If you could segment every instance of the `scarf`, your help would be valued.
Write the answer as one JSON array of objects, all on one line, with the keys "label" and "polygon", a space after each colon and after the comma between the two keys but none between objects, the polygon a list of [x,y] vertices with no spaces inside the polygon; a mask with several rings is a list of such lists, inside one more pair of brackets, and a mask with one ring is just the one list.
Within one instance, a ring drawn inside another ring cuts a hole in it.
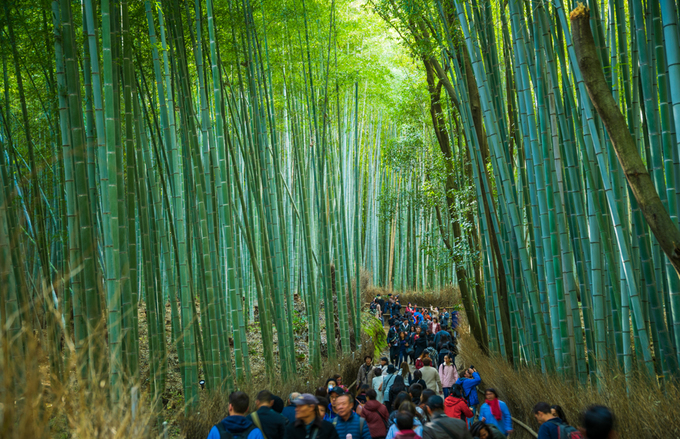
[{"label": "scarf", "polygon": [[493,415],[495,419],[500,421],[502,417],[502,413],[500,409],[499,401],[496,397],[492,400],[488,400],[486,401],[489,406],[490,406],[492,414]]}]

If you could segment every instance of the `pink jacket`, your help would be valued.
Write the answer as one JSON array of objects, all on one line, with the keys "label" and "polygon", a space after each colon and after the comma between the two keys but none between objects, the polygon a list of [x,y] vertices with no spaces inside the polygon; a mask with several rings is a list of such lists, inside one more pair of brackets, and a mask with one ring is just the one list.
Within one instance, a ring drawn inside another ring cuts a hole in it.
[{"label": "pink jacket", "polygon": [[459,376],[456,367],[453,363],[449,366],[447,366],[443,362],[439,367],[439,374],[441,378],[443,388],[452,387],[455,382],[459,379]]}]

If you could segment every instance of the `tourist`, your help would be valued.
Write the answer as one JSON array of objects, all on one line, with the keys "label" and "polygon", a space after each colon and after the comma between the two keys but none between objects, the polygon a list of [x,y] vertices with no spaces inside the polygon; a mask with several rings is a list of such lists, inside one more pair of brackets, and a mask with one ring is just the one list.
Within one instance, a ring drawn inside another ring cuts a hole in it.
[{"label": "tourist", "polygon": [[434,391],[438,394],[443,394],[443,386],[438,372],[432,365],[432,361],[429,357],[425,357],[422,361],[423,362],[423,366],[420,370],[422,377],[426,384],[426,387]]},{"label": "tourist", "polygon": [[407,412],[402,412],[400,411],[397,417],[397,421],[396,425],[399,431],[395,436],[395,438],[400,439],[422,439],[420,435],[419,435],[413,430],[414,426],[414,416]]},{"label": "tourist", "polygon": [[327,397],[328,395],[328,388],[324,386],[317,388],[314,395],[318,398],[321,397]]},{"label": "tourist", "polygon": [[[403,376],[396,374],[394,381],[394,383],[390,386],[388,398],[386,396],[384,404],[390,413],[393,409],[392,401],[396,401],[396,396],[401,392],[405,392],[406,390],[404,383]],[[396,409],[396,406],[393,407]]]},{"label": "tourist", "polygon": [[423,359],[424,360],[425,358],[429,358],[429,352],[427,351],[423,351],[417,359],[416,358],[415,366],[417,370],[421,369],[424,365]]},{"label": "tourist", "polygon": [[482,421],[477,421],[471,426],[470,431],[471,435],[476,438],[483,439],[505,439],[506,437],[495,425],[491,424],[487,424]]},{"label": "tourist", "polygon": [[404,331],[400,332],[397,340],[396,340],[398,351],[398,364],[408,360],[407,355],[410,346],[409,339]]},{"label": "tourist", "polygon": [[403,413],[407,413],[413,417],[413,426],[411,427],[414,432],[420,436],[422,436],[423,424],[417,411],[416,407],[411,401],[406,400],[399,405],[399,409],[394,411],[391,417],[393,421],[390,426],[387,434],[386,439],[394,439],[398,434],[400,430],[397,423],[399,414]]},{"label": "tourist", "polygon": [[452,340],[451,339],[451,334],[446,330],[442,327],[442,329],[438,331],[435,335],[435,347],[439,350],[441,350],[441,346],[444,342]]},{"label": "tourist", "polygon": [[306,439],[313,437],[316,439],[339,439],[337,432],[332,423],[324,420],[318,409],[319,401],[314,395],[308,394],[302,394],[293,400],[293,404],[295,408],[296,419],[286,427],[285,435],[285,439]]},{"label": "tourist", "polygon": [[342,376],[339,374],[335,374],[333,377],[333,378],[337,384],[336,385],[341,388],[346,392],[348,391],[348,388],[342,384]]},{"label": "tourist", "polygon": [[[459,378],[455,383],[462,387],[462,392],[463,396],[467,401],[470,408],[473,414],[476,413],[477,406],[479,403],[476,387],[481,381],[480,375],[473,366],[464,371],[464,376]],[[471,423],[472,418],[468,418],[468,423]]]},{"label": "tourist", "polygon": [[472,418],[473,414],[466,402],[462,397],[461,388],[459,385],[454,385],[451,389],[450,395],[446,397],[444,403],[445,406],[444,411],[448,417],[463,420],[467,422],[467,418]]},{"label": "tourist", "polygon": [[[580,429],[585,439],[613,439],[617,437],[614,429],[615,425],[615,417],[609,408],[599,405],[592,405],[581,415],[581,427]],[[568,430],[566,433],[570,433]]]},{"label": "tourist", "polygon": [[[405,391],[399,393],[396,397],[395,401],[392,402],[392,405],[396,408],[400,407],[406,402],[412,402],[410,394]],[[392,426],[396,424],[396,417],[399,411],[395,409],[390,414],[387,425],[388,429]]]},{"label": "tourist", "polygon": [[443,388],[444,398],[446,398],[450,395],[451,388],[459,378],[457,370],[455,364],[453,364],[450,356],[445,354],[444,358],[444,362],[439,366],[439,374]]},{"label": "tourist", "polygon": [[412,338],[411,342],[414,348],[414,357],[420,357],[427,347],[427,340],[425,336],[422,332],[422,328],[420,326],[416,326],[415,333]]},{"label": "tourist", "polygon": [[[389,401],[390,389],[394,383],[398,372],[394,366],[390,365],[387,370],[387,374],[384,374],[383,382],[380,389],[383,393],[383,402],[387,405]],[[389,405],[388,410],[389,412]]]},{"label": "tourist", "polygon": [[444,412],[444,400],[439,396],[430,396],[427,402],[427,410],[430,420],[423,428],[423,439],[472,439],[468,430],[465,422],[459,419],[449,418]]},{"label": "tourist", "polygon": [[450,316],[449,312],[444,308],[443,307],[440,313],[440,320],[442,328],[447,328],[449,324],[449,320]]},{"label": "tourist", "polygon": [[[382,374],[384,376],[386,372],[388,367],[389,361],[387,357],[381,357],[380,362],[380,363],[377,367],[381,368]],[[369,383],[372,383],[375,376],[375,367],[369,374],[367,379]]]},{"label": "tourist", "polygon": [[398,373],[403,377],[405,385],[409,386],[412,380],[412,377],[408,363],[405,361],[401,363],[400,368]]},{"label": "tourist", "polygon": [[384,403],[384,393],[382,390],[383,378],[382,373],[382,369],[376,367],[374,373],[375,376],[372,382],[372,388],[376,391],[377,395],[377,399],[380,403]]},{"label": "tourist", "polygon": [[553,415],[549,404],[544,402],[539,402],[534,407],[532,411],[540,427],[538,431],[538,439],[560,439],[560,426],[567,425],[560,418]]},{"label": "tourist", "polygon": [[401,361],[400,352],[401,348],[400,343],[400,334],[398,330],[397,323],[393,320],[391,320],[391,324],[387,336],[388,345],[390,346],[390,362],[393,364],[397,364]]},{"label": "tourist", "polygon": [[336,406],[337,415],[332,422],[335,427],[340,438],[345,438],[350,434],[353,439],[371,439],[369,428],[365,420],[358,415],[353,410],[353,398],[348,394],[345,393],[337,396],[335,408]]},{"label": "tourist", "polygon": [[333,419],[337,416],[336,403],[338,397],[345,394],[345,390],[339,387],[335,387],[329,391],[329,396],[330,404],[328,405],[328,409],[327,414],[329,419]]},{"label": "tourist", "polygon": [[355,400],[355,410],[357,414],[361,415],[363,408],[365,405],[367,401],[366,392],[371,388],[367,385],[361,385],[363,386],[359,389],[359,393],[356,395]]},{"label": "tourist", "polygon": [[250,401],[248,396],[245,392],[237,391],[229,394],[229,416],[225,418],[217,424],[211,428],[207,439],[219,439],[223,436],[237,436],[249,439],[264,439],[261,431],[246,415],[248,411]]},{"label": "tourist", "polygon": [[479,418],[486,423],[496,425],[501,432],[506,436],[513,432],[512,421],[510,412],[505,402],[499,400],[496,390],[492,388],[488,388],[485,392],[486,402],[481,406]]},{"label": "tourist", "polygon": [[431,323],[429,325],[429,329],[431,330],[432,334],[436,334],[435,335],[441,330],[441,326],[440,325],[437,317],[433,317],[433,319]]},{"label": "tourist", "polygon": [[422,378],[422,372],[419,370],[417,370],[413,372],[413,380],[411,384],[417,383],[421,385],[423,389],[423,390],[427,389],[427,385],[425,381]]},{"label": "tourist", "polygon": [[319,412],[319,416],[324,420],[326,421],[330,421],[331,419],[329,414],[328,413],[329,400],[325,397],[317,397],[318,401],[319,401],[317,407]]},{"label": "tourist", "polygon": [[287,403],[289,404],[282,410],[282,415],[288,419],[288,423],[291,424],[295,422],[296,418],[296,405],[292,402],[296,399],[301,396],[299,392],[294,392],[289,395]]},{"label": "tourist", "polygon": [[558,405],[552,405],[550,408],[553,415],[561,419],[563,423],[568,424],[568,421],[565,413],[562,407]]},{"label": "tourist", "polygon": [[337,383],[334,378],[328,378],[326,382],[326,386],[328,390],[329,394],[330,392],[330,391],[336,387],[337,387]]},{"label": "tourist", "polygon": [[283,439],[285,427],[287,421],[285,417],[278,413],[272,410],[271,406],[273,402],[272,394],[267,390],[262,390],[257,394],[256,401],[256,411],[251,413],[248,417],[262,432],[267,439]]},{"label": "tourist", "polygon": [[365,384],[371,384],[368,378],[369,374],[373,368],[372,364],[373,358],[369,355],[364,356],[364,362],[359,368],[357,375],[357,387],[360,387]]},{"label": "tourist", "polygon": [[386,424],[389,418],[389,413],[386,407],[376,399],[378,394],[372,388],[366,392],[367,401],[362,410],[360,416],[366,419],[369,427],[370,434],[373,439],[383,439],[387,434]]},{"label": "tourist", "polygon": [[[272,399],[271,408],[275,413],[282,414],[283,410],[284,410],[284,401],[280,397],[276,395],[272,395]],[[288,422],[287,418],[286,420],[286,424]]]}]

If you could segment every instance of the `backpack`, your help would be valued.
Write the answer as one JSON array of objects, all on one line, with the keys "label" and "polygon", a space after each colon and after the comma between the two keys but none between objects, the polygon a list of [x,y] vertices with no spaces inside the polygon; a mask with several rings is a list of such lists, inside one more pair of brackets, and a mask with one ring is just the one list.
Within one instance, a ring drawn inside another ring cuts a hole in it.
[{"label": "backpack", "polygon": [[227,430],[224,426],[222,422],[220,422],[215,425],[218,431],[220,439],[247,439],[251,431],[257,428],[253,422],[250,427],[243,431],[235,435]]},{"label": "backpack", "polygon": [[372,311],[376,311],[377,309],[377,304],[375,302],[371,302],[370,306],[370,310]]},{"label": "backpack", "polygon": [[574,427],[570,425],[562,423],[558,425],[558,439],[584,439],[580,431]]}]

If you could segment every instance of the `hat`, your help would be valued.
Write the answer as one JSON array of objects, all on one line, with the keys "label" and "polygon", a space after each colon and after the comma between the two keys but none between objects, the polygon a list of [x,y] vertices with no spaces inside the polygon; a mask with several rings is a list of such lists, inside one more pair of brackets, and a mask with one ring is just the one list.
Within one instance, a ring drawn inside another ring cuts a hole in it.
[{"label": "hat", "polygon": [[346,392],[341,387],[337,386],[336,386],[328,392],[330,396],[331,393],[335,393],[339,396],[340,395],[342,395]]},{"label": "hat", "polygon": [[427,406],[432,410],[442,410],[444,407],[444,401],[442,397],[437,395],[432,395],[427,401]]},{"label": "hat", "polygon": [[318,400],[314,395],[307,393],[300,395],[298,398],[294,399],[291,403],[296,406],[303,405],[314,405],[318,404]]},{"label": "hat", "polygon": [[387,373],[390,374],[391,374],[395,373],[397,369],[396,368],[394,365],[390,364],[387,369]]}]

